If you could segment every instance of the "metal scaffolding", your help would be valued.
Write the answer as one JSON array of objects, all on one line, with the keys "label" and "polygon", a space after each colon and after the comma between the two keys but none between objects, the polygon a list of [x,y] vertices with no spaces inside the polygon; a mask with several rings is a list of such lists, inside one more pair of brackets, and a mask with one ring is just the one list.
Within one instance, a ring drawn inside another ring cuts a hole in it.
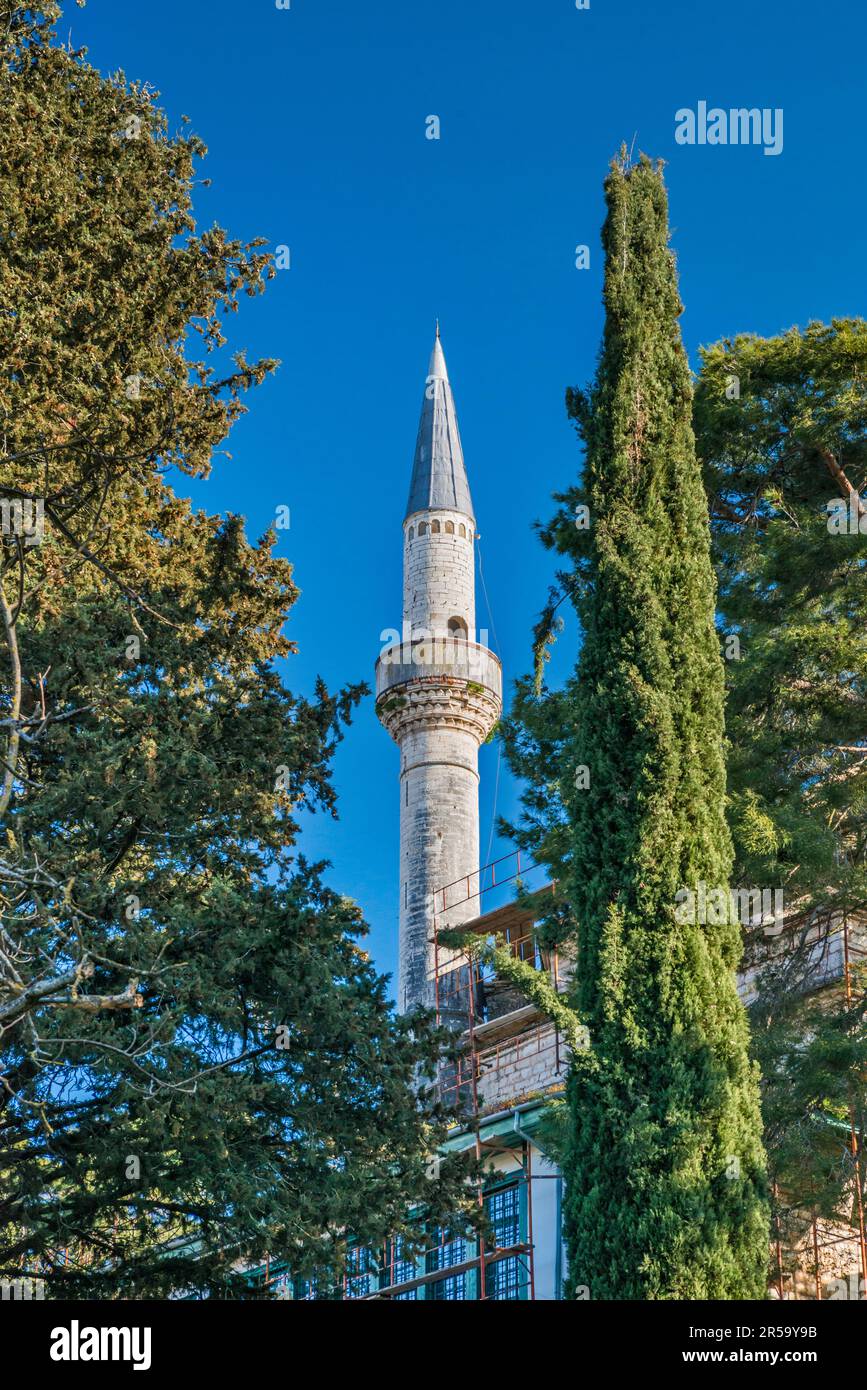
[{"label": "metal scaffolding", "polygon": [[[466,1125],[473,1135],[477,1162],[498,1153],[520,1154],[521,1177],[526,1189],[527,1241],[521,1252],[526,1261],[528,1299],[535,1299],[531,1144],[525,1139],[509,1146],[483,1137],[484,1107],[478,1086],[482,1075],[499,1077],[521,1052],[550,1053],[551,1073],[558,1076],[564,1066],[558,1028],[540,1025],[538,1011],[525,1001],[507,995],[499,1001],[500,1012],[492,1011],[491,1000],[497,989],[495,973],[468,950],[443,949],[439,936],[451,910],[464,908],[469,901],[479,904],[476,917],[460,922],[460,930],[479,938],[501,938],[516,958],[546,972],[557,990],[562,985],[558,951],[540,949],[536,932],[537,909],[544,895],[554,892],[552,883],[545,884],[519,902],[512,901],[482,914],[482,901],[493,891],[537,875],[541,866],[523,861],[519,849],[436,891],[433,902],[433,992],[437,1023],[461,1034],[463,1046],[455,1062],[441,1065],[437,1083],[441,1099],[464,1113]],[[486,1299],[489,1266],[507,1256],[500,1250],[487,1251],[484,1238],[480,1236],[477,1257],[479,1299]],[[479,1184],[479,1204],[484,1204],[484,1186]]]},{"label": "metal scaffolding", "polygon": [[[449,928],[448,913],[478,899],[480,909],[485,894],[533,874],[540,866],[521,864],[521,851],[516,851],[436,891],[433,904],[433,953],[432,990],[437,1023],[463,1036],[466,1044],[456,1063],[441,1068],[438,1079],[440,1097],[447,1103],[464,1107],[471,1122],[478,1118],[481,1108],[478,1085],[482,1074],[499,1076],[519,1052],[551,1053],[551,1071],[558,1076],[564,1063],[558,1029],[544,1024],[538,1010],[513,990],[499,985],[493,969],[468,950],[456,951],[441,945],[440,930]],[[512,901],[460,924],[460,930],[481,940],[496,937],[505,943],[515,958],[545,972],[556,990],[561,990],[565,982],[558,950],[540,948],[535,926],[542,899],[555,890],[550,882],[537,888],[520,902]]]}]

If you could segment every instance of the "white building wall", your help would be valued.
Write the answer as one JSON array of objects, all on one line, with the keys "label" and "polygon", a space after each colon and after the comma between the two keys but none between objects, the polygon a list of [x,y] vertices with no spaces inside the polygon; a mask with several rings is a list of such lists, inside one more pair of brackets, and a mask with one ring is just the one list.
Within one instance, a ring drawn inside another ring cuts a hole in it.
[{"label": "white building wall", "polygon": [[562,1180],[557,1167],[533,1144],[531,1150],[531,1191],[533,1226],[535,1293],[536,1300],[551,1301],[562,1298],[562,1280],[565,1273],[565,1263],[563,1255],[561,1226],[562,1208]]},{"label": "white building wall", "polygon": [[[535,1143],[529,1141],[529,1180],[525,1185],[525,1214],[527,1242],[531,1242],[527,1213],[532,1217],[533,1273],[536,1300],[553,1301],[562,1297],[562,1282],[565,1272],[561,1232],[562,1181],[558,1169]],[[520,1148],[496,1155],[490,1170],[503,1174],[503,1179],[523,1180]]]}]

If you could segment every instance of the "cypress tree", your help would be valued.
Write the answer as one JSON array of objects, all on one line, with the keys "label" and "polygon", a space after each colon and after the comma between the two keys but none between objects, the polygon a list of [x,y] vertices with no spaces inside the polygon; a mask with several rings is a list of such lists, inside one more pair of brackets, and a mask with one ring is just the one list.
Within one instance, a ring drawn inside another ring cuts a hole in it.
[{"label": "cypress tree", "polygon": [[768,1223],[757,1077],[748,1055],[748,1027],[733,979],[741,948],[739,927],[725,910],[720,922],[687,921],[683,890],[727,889],[733,852],[726,820],[723,663],[714,618],[715,587],[709,548],[708,510],[693,439],[691,377],[677,322],[682,309],[668,230],[667,199],[661,169],[645,158],[631,167],[622,153],[606,179],[604,334],[595,383],[588,393],[569,392],[568,405],[587,450],[582,488],[569,492],[547,538],[575,561],[568,581],[584,635],[579,664],[559,709],[571,731],[562,748],[567,848],[564,887],[577,928],[578,960],[572,1003],[590,1033],[591,1049],[576,1059],[567,1090],[565,1231],[573,1297],[585,1285],[592,1299],[735,1299],[763,1297],[768,1255]]}]

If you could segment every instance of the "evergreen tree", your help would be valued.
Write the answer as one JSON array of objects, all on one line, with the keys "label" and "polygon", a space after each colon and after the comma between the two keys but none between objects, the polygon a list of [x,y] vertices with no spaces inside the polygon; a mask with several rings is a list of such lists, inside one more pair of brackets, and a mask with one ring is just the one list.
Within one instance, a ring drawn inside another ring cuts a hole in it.
[{"label": "evergreen tree", "polygon": [[704,349],[695,400],[695,427],[710,496],[722,623],[740,658],[727,663],[730,791],[736,883],[779,885],[784,895],[785,930],[770,962],[748,946],[760,970],[758,999],[753,1007],[755,1049],[764,1077],[763,1098],[770,1169],[782,1209],[798,1206],[838,1220],[859,1219],[854,1180],[860,1171],[863,1206],[867,1205],[864,1136],[867,1113],[867,979],[853,934],[849,999],[840,988],[815,993],[817,984],[842,961],[840,926],[857,927],[867,916],[867,638],[864,626],[867,514],[861,494],[867,479],[867,322],[842,319],[767,339],[745,334]]},{"label": "evergreen tree", "polygon": [[[726,826],[722,663],[715,623],[707,508],[691,427],[691,380],[677,322],[681,311],[674,261],[668,246],[667,201],[661,171],[645,158],[630,168],[623,154],[606,181],[604,336],[595,384],[589,393],[569,392],[568,403],[587,451],[582,484],[559,497],[563,505],[543,537],[572,561],[560,578],[578,613],[583,638],[577,671],[563,692],[536,700],[525,682],[504,733],[514,768],[524,772],[538,753],[559,759],[559,782],[548,790],[537,775],[524,795],[525,819],[518,839],[536,847],[562,884],[564,904],[547,926],[561,938],[572,923],[578,956],[572,1004],[590,1036],[590,1049],[574,1060],[567,1096],[565,1225],[572,1293],[586,1284],[593,1299],[734,1299],[763,1297],[768,1257],[768,1222],[756,1072],[748,1059],[748,1029],[733,977],[741,951],[739,928],[724,911],[720,922],[683,921],[683,890],[728,889],[732,843]],[[552,629],[553,601],[536,633],[540,652]]]},{"label": "evergreen tree", "polygon": [[304,808],[334,809],[328,762],[362,688],[298,699],[284,688],[275,664],[292,651],[282,629],[296,595],[290,564],[274,555],[274,532],[250,545],[238,518],[210,516],[174,494],[167,471],[204,477],[250,387],[275,364],[238,359],[220,376],[224,318],[270,274],[266,254],[194,225],[190,200],[201,143],[191,134],[169,135],[150,88],[101,74],[52,40],[57,8],[5,7],[0,14],[0,301],[0,496],[2,500],[0,694],[0,1276],[44,1275],[51,1297],[161,1296],[182,1288],[231,1295],[235,1265],[272,1254],[299,1275],[339,1273],[348,1233],[371,1245],[407,1229],[410,1205],[441,1220],[469,1203],[461,1162],[446,1161],[432,1181],[428,1161],[445,1130],[437,1110],[419,1111],[412,1083],[439,1050],[428,1023],[396,1019],[385,986],[358,943],[365,929],[357,906],[331,890],[294,849]]}]

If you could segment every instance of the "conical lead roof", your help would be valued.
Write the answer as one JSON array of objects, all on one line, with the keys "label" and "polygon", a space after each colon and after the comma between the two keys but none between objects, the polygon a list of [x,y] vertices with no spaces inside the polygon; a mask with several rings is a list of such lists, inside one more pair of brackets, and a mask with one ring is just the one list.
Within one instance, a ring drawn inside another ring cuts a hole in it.
[{"label": "conical lead roof", "polygon": [[463,457],[455,405],[437,326],[436,337],[431,355],[417,438],[412,476],[406,515],[427,509],[444,509],[458,511],[473,519],[474,515]]}]

